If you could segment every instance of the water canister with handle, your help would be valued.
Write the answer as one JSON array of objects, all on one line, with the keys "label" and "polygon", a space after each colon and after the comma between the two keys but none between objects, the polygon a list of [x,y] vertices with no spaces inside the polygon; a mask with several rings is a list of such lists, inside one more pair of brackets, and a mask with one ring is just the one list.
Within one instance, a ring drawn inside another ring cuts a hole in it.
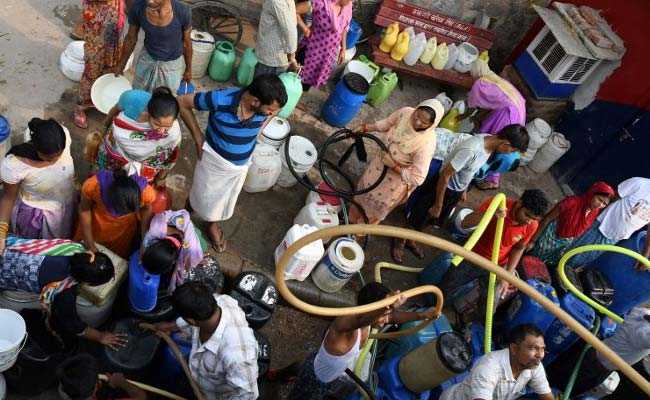
[{"label": "water canister with handle", "polygon": [[384,103],[390,96],[392,92],[396,87],[398,83],[398,75],[394,72],[389,72],[382,75],[371,84],[366,101],[373,106],[378,106]]},{"label": "water canister with handle", "polygon": [[232,43],[228,41],[219,41],[216,45],[211,57],[209,68],[209,74],[212,79],[219,82],[225,82],[229,80],[232,74],[236,56],[234,47]]},{"label": "water canister with handle", "polygon": [[570,149],[571,143],[560,133],[554,132],[549,139],[538,151],[533,159],[528,165],[534,172],[541,173],[548,171],[553,164],[558,160]]},{"label": "water canister with handle", "polygon": [[283,144],[290,132],[291,128],[289,122],[281,117],[273,116],[265,126],[258,138],[256,142],[270,145],[277,149]]},{"label": "water canister with handle", "polygon": [[424,50],[420,57],[420,61],[424,64],[430,64],[434,56],[437,49],[437,40],[436,36],[431,36],[428,40]]},{"label": "water canister with handle", "polygon": [[253,81],[255,70],[256,65],[258,61],[253,48],[250,47],[245,49],[243,56],[241,57],[239,65],[237,71],[237,84],[242,87],[246,87]]},{"label": "water canister with handle", "polygon": [[452,43],[447,46],[448,50],[448,58],[447,62],[442,69],[447,70],[452,69],[456,63],[458,56],[459,51],[457,45]]},{"label": "water canister with handle", "polygon": [[215,47],[215,38],[209,33],[196,30],[191,30],[192,52],[192,79],[199,79],[206,75],[212,54]]},{"label": "water canister with handle", "polygon": [[337,84],[334,90],[330,95],[324,105],[322,111],[322,118],[329,124],[336,127],[343,127],[354,118],[361,108],[366,98],[370,86],[367,80],[362,76],[356,73],[347,73]]},{"label": "water canister with handle", "polygon": [[[291,280],[304,281],[322,257],[325,251],[322,240],[318,239],[299,249],[291,258],[284,272],[285,280]],[[301,238],[317,230],[317,228],[307,225],[293,225],[287,232],[282,241],[275,249],[274,256],[276,267],[278,262],[288,247]]]},{"label": "water canister with handle", "polygon": [[278,149],[268,144],[258,144],[252,154],[251,159],[252,161],[250,166],[243,186],[243,190],[249,193],[255,193],[265,191],[271,188],[277,181],[282,168],[282,164],[280,155]]},{"label": "water canister with handle", "polygon": [[382,37],[379,47],[381,51],[386,53],[390,53],[392,49],[395,45],[397,43],[397,39],[399,34],[399,22],[392,22],[386,29]]},{"label": "water canister with handle", "polygon": [[302,84],[299,75],[294,72],[285,72],[279,75],[279,77],[285,87],[287,94],[287,101],[277,116],[287,119],[292,114],[302,95],[303,91]]},{"label": "water canister with handle", "polygon": [[325,255],[319,262],[316,268],[312,274],[312,279],[318,288],[325,292],[332,293],[341,290],[351,277],[363,267],[365,257],[361,246],[354,240],[346,237],[342,237],[335,240],[330,244]]},{"label": "water canister with handle", "polygon": [[[507,310],[507,314],[504,325],[504,329],[507,333],[516,326],[525,323],[533,324],[544,333],[555,319],[554,315],[547,311],[537,302],[530,297],[520,292],[519,291]],[[555,304],[559,306],[559,299],[553,287],[549,284],[533,279],[525,281],[540,293],[550,300]]]},{"label": "water canister with handle", "polygon": [[414,66],[424,51],[427,41],[426,37],[424,32],[419,32],[415,37],[412,43],[410,44],[408,52],[404,58],[404,63],[410,66]]},{"label": "water canister with handle", "polygon": [[530,163],[535,156],[537,152],[548,140],[552,133],[552,129],[547,122],[540,118],[536,118],[525,125],[530,138],[527,151],[521,155],[521,161],[522,165],[526,165]]},{"label": "water canister with handle", "polygon": [[6,371],[14,365],[18,356],[27,339],[27,334],[25,321],[20,314],[12,310],[6,309],[0,309],[0,326],[3,326],[0,330],[0,372]]},{"label": "water canister with handle", "polygon": [[[294,224],[301,224],[299,225],[307,224],[320,229],[337,226],[339,225],[339,220],[337,211],[333,208],[321,202],[312,202],[305,205],[299,212],[294,219]],[[323,241],[328,241],[328,238],[323,238]]]},{"label": "water canister with handle", "polygon": [[282,164],[282,169],[278,178],[277,184],[282,187],[291,187],[297,183],[295,176],[290,172],[286,156],[286,151],[285,149],[288,145],[289,161],[299,177],[302,177],[309,171],[316,161],[317,157],[317,152],[315,147],[312,142],[305,138],[300,136],[291,136],[289,143],[285,141],[279,150]]},{"label": "water canister with handle", "polygon": [[356,20],[352,19],[350,22],[347,34],[346,41],[346,49],[349,49],[355,47],[362,34],[363,30],[359,24]]},{"label": "water canister with handle", "polygon": [[458,45],[458,56],[453,68],[458,72],[462,73],[466,73],[470,72],[472,65],[477,58],[479,54],[479,50],[475,46],[468,42],[464,42]]},{"label": "water canister with handle", "polygon": [[4,116],[0,115],[0,167],[2,164],[2,162],[11,146],[11,127],[9,122]]},{"label": "water canister with handle", "polygon": [[140,251],[135,251],[129,259],[129,282],[128,295],[131,306],[136,312],[148,312],[154,309],[157,303],[158,290],[160,283],[160,275],[155,274],[151,274],[144,269],[140,259]]},{"label": "water canister with handle", "polygon": [[399,33],[395,46],[391,49],[390,56],[394,61],[402,61],[405,55],[407,54],[410,47],[411,35],[408,27],[407,29]]},{"label": "water canister with handle", "polygon": [[431,62],[432,67],[437,70],[442,70],[446,64],[448,60],[449,56],[449,51],[446,43],[442,43],[437,46],[436,52]]},{"label": "water canister with handle", "polygon": [[[587,267],[599,270],[602,274],[610,283],[615,292],[615,294],[612,304],[607,308],[621,316],[631,310],[633,307],[642,305],[650,301],[650,270],[636,271],[635,266],[636,262],[633,258],[619,253],[611,252],[605,252]],[[634,234],[628,239],[620,241],[617,246],[623,247],[642,254],[645,246],[646,237],[647,233],[645,229]]]}]

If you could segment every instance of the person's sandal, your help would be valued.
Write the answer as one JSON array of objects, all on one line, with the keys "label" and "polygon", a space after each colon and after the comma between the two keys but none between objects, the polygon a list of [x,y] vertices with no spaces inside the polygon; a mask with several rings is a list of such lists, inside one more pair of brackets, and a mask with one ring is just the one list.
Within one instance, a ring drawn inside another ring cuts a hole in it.
[{"label": "person's sandal", "polygon": [[422,259],[426,256],[425,255],[423,251],[417,244],[417,243],[411,240],[407,240],[405,246],[406,244],[406,248],[410,250],[418,259]]},{"label": "person's sandal", "polygon": [[403,262],[403,256],[405,245],[405,240],[401,239],[394,239],[392,244],[391,251],[391,255],[394,261],[400,264],[404,263]]}]

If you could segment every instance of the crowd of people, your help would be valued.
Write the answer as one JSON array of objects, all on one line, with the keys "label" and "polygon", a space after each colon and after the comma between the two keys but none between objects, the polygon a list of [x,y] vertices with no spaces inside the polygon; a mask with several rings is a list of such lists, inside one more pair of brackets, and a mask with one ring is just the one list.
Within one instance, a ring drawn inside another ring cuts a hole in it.
[{"label": "crowd of people", "polygon": [[[181,82],[190,82],[192,75],[191,15],[187,6],[177,0],[83,1],[83,20],[79,30],[85,42],[85,68],[79,87],[79,97],[73,124],[85,130],[92,83],[104,73],[122,74],[134,50],[140,29],[144,30],[144,46],[135,63],[133,89],[123,93],[107,115],[101,132],[87,134],[85,157],[93,168],[77,195],[70,132],[54,119],[33,118],[29,123],[29,141],[11,148],[0,167],[3,190],[0,202],[0,288],[38,294],[45,318],[32,318],[39,339],[60,351],[72,352],[82,338],[116,349],[125,344],[125,336],[92,328],[80,318],[75,308],[81,285],[100,286],[112,280],[116,273],[111,254],[130,260],[135,267],[161,277],[161,288],[166,288],[179,320],[156,324],[163,332],[186,331],[193,340],[188,362],[192,376],[208,399],[253,399],[258,397],[257,341],[236,301],[227,295],[214,295],[205,284],[188,281],[190,270],[200,267],[205,255],[191,217],[207,222],[207,236],[214,250],[222,253],[228,245],[219,223],[232,217],[261,128],[287,101],[286,89],[277,75],[289,69],[299,71],[305,90],[326,84],[335,65],[343,60],[352,10],[351,0],[264,0],[256,46],[258,61],[252,83],[243,89],[234,87],[177,95]],[[372,158],[357,184],[360,189],[376,181],[386,167],[389,173],[374,190],[354,198],[361,208],[351,208],[350,222],[377,224],[404,205],[404,225],[422,232],[431,225],[445,227],[456,206],[467,200],[471,188],[497,188],[501,169],[477,178],[479,171],[499,154],[522,154],[528,149],[524,99],[511,84],[491,71],[485,62],[478,61],[472,72],[476,80],[467,103],[486,112],[477,135],[437,133],[436,129],[446,111],[435,98],[397,110],[384,119],[363,124],[354,131],[378,135],[389,150]],[[505,220],[497,264],[513,273],[526,252],[553,266],[567,250],[587,244],[617,243],[650,224],[650,179],[637,177],[622,182],[616,189],[603,182],[596,182],[585,194],[567,197],[552,207],[542,189],[527,189],[517,198],[507,198],[506,210],[496,214]],[[317,399],[349,392],[352,387],[344,373],[367,339],[370,327],[438,317],[428,312],[402,312],[403,297],[390,307],[375,312],[336,318],[325,333],[320,348],[303,361],[269,376],[277,379],[293,370],[298,381],[289,397],[293,399]],[[465,381],[445,391],[443,399],[511,399],[528,385],[543,399],[553,398],[543,367],[544,345],[542,333],[534,326],[522,325],[511,331],[508,348],[483,356]],[[99,398],[98,393],[120,388],[132,400],[146,397],[119,374],[109,375],[107,385],[98,378],[99,368],[93,358],[82,354],[69,358],[58,368],[61,398]],[[190,132],[198,159],[185,210],[152,210],[158,191],[183,152],[180,118]],[[480,298],[485,298],[485,272],[466,264],[449,270],[451,254],[442,254],[420,274],[423,282],[439,285],[447,296],[469,282],[477,282]],[[393,294],[385,286],[373,282],[360,289],[357,304],[369,304]],[[472,251],[490,260],[496,220],[492,221]],[[390,254],[401,264],[406,248],[422,259],[425,253],[412,241],[395,240]],[[477,225],[490,205],[490,198],[461,221],[468,230]],[[478,320],[485,312],[482,301],[462,318],[467,321]],[[572,258],[572,265],[585,265],[599,255],[595,251]],[[614,368],[595,354],[590,354],[601,373]],[[647,340],[628,352],[635,356],[650,353]],[[205,130],[197,122],[195,111],[209,113]],[[512,292],[507,284],[499,285],[498,301]],[[649,320],[647,313],[637,310],[639,325]],[[650,234],[642,254],[650,257]],[[614,335],[611,346],[627,342]],[[629,328],[616,335],[631,335]]]}]

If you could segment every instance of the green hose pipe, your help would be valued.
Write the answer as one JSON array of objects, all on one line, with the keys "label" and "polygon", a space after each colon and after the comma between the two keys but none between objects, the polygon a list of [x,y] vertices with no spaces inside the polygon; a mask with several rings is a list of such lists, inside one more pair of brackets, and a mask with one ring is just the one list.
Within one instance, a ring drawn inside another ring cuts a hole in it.
[{"label": "green hose pipe", "polygon": [[[569,400],[574,385],[577,379],[580,369],[585,357],[587,352],[591,347],[587,342],[584,347],[579,357],[570,377],[565,390],[562,396],[561,400]],[[596,316],[595,324],[592,333],[596,336],[600,328],[601,322],[601,318],[598,316]]]}]

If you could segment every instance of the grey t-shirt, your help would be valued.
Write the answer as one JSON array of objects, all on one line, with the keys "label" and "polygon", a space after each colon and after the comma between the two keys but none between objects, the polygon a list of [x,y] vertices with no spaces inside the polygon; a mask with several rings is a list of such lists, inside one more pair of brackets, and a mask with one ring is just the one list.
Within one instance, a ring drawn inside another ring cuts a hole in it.
[{"label": "grey t-shirt", "polygon": [[469,186],[473,178],[478,171],[485,163],[488,159],[490,154],[486,152],[484,142],[485,134],[480,134],[467,139],[457,145],[445,159],[445,165],[451,165],[456,172],[451,178],[448,183],[448,188],[455,191],[465,191]]}]

